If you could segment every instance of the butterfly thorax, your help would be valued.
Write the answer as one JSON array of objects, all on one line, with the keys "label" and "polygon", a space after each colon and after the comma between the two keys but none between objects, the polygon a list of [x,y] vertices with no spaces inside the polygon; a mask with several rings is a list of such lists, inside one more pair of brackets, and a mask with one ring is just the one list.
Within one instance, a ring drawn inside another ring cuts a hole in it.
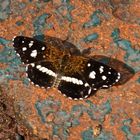
[{"label": "butterfly thorax", "polygon": [[59,71],[61,70],[61,64],[63,61],[64,56],[68,55],[69,54],[64,51],[63,52],[57,48],[53,46],[51,46],[47,48],[45,52],[45,58],[46,60],[51,62],[56,70]]},{"label": "butterfly thorax", "polygon": [[85,57],[79,56],[72,56],[68,58],[66,65],[65,65],[63,70],[65,74],[69,74],[68,75],[70,74],[77,73],[81,73],[85,70],[84,69],[87,62],[87,59]]},{"label": "butterfly thorax", "polygon": [[71,55],[67,50],[62,51],[59,49],[53,46],[49,46],[46,50],[45,55],[46,60],[52,62],[53,65],[58,72],[61,73],[69,74],[75,72],[83,71],[86,63],[87,62],[87,58],[84,57],[79,55],[80,56],[75,55]]}]

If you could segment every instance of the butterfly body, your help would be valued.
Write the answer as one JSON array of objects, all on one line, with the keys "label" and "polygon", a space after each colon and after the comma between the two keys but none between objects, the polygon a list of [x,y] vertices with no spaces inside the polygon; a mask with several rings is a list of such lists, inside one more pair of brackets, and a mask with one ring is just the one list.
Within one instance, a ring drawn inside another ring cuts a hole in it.
[{"label": "butterfly body", "polygon": [[115,70],[113,68],[109,67],[106,65],[96,61],[94,59],[83,56],[77,48],[72,44],[66,41],[51,37],[46,37],[45,42],[42,42],[32,38],[21,36],[19,36],[13,39],[14,45],[16,52],[20,57],[22,62],[26,63],[26,71],[29,79],[36,85],[47,88],[52,87],[56,88],[62,92],[62,93],[70,98],[75,99],[82,99],[87,97],[101,88],[108,88],[115,84],[115,83],[119,81],[120,77],[120,73],[119,73]]}]

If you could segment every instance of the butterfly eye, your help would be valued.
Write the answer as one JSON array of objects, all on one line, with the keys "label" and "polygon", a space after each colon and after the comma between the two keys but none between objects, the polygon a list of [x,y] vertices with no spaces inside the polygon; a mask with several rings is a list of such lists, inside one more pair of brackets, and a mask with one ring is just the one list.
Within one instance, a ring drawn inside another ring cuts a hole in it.
[{"label": "butterfly eye", "polygon": [[[67,43],[57,38],[49,37],[49,38],[46,42],[42,42],[32,38],[22,36],[18,36],[13,39],[13,45],[17,54],[26,65],[26,72],[28,77],[31,82],[40,87],[49,88],[53,87],[58,89],[63,95],[75,100],[79,99],[83,99],[86,98],[97,91],[98,90],[102,88],[108,88],[112,86],[120,80],[121,76],[121,74],[114,69],[104,64],[94,60],[92,57],[88,58],[79,53],[74,45],[70,43]],[[70,47],[72,48],[68,48],[68,46]],[[75,51],[71,51],[71,49],[73,50]],[[62,49],[61,47],[62,44]]]}]

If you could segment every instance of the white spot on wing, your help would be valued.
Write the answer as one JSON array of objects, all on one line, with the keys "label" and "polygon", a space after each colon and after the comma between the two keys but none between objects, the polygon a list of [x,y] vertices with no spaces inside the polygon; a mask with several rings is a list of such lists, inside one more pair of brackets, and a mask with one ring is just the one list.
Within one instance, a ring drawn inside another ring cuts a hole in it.
[{"label": "white spot on wing", "polygon": [[24,40],[22,40],[22,43],[24,43]]},{"label": "white spot on wing", "polygon": [[28,48],[24,47],[23,46],[22,51],[26,51],[27,49]]},{"label": "white spot on wing", "polygon": [[90,85],[87,83],[86,82],[84,86],[87,87]]},{"label": "white spot on wing", "polygon": [[37,55],[37,50],[33,50],[30,55],[30,56],[35,58]]},{"label": "white spot on wing", "polygon": [[37,87],[39,87],[39,85],[37,84],[34,85]]},{"label": "white spot on wing", "polygon": [[30,49],[32,45],[33,45],[34,41],[30,41],[29,46]]},{"label": "white spot on wing", "polygon": [[119,81],[121,77],[120,73],[118,73],[117,79],[114,81],[117,82]]},{"label": "white spot on wing", "polygon": [[88,95],[91,94],[92,89],[90,88],[89,87],[88,94]]},{"label": "white spot on wing", "polygon": [[92,65],[89,63],[86,65],[89,67]]},{"label": "white spot on wing", "polygon": [[14,43],[14,41],[16,37],[15,35],[12,40]]},{"label": "white spot on wing", "polygon": [[[68,97],[71,101],[72,99],[71,97]],[[76,98],[75,98],[72,100],[76,100]]]},{"label": "white spot on wing", "polygon": [[79,80],[79,84],[82,85],[83,85],[83,84],[82,80]]},{"label": "white spot on wing", "polygon": [[86,98],[90,95],[86,95],[86,96],[83,97]]},{"label": "white spot on wing", "polygon": [[28,64],[26,67],[26,73],[28,70]]},{"label": "white spot on wing", "polygon": [[102,78],[102,80],[106,80],[107,78],[107,77],[103,75]]},{"label": "white spot on wing", "polygon": [[36,65],[33,63],[31,63],[31,66],[34,67]]},{"label": "white spot on wing", "polygon": [[91,73],[90,71],[89,78],[94,79],[95,79],[96,72],[94,71],[92,71]]},{"label": "white spot on wing", "polygon": [[103,85],[102,87],[109,87],[107,85]]},{"label": "white spot on wing", "polygon": [[18,55],[20,57],[19,53],[17,53],[17,57]]},{"label": "white spot on wing", "polygon": [[45,50],[45,47],[42,47],[41,50]]},{"label": "white spot on wing", "polygon": [[104,69],[103,71],[104,67],[102,66],[101,65],[99,69],[100,73],[103,73]]},{"label": "white spot on wing", "polygon": [[118,74],[118,77],[116,78],[120,79],[121,76],[119,72]]},{"label": "white spot on wing", "polygon": [[41,68],[41,65],[37,65],[36,68],[39,69]]},{"label": "white spot on wing", "polygon": [[75,98],[73,100],[77,101],[79,99]]}]

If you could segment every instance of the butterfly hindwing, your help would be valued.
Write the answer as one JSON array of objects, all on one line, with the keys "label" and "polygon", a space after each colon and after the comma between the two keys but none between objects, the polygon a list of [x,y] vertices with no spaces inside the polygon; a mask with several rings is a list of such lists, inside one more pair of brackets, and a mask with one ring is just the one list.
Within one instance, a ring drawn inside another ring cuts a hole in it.
[{"label": "butterfly hindwing", "polygon": [[85,81],[83,75],[82,75],[79,73],[71,73],[70,75],[66,75],[61,77],[61,81],[58,87],[59,90],[68,97],[72,98],[73,99],[79,99],[86,98],[91,94],[92,90],[88,83]]},{"label": "butterfly hindwing", "polygon": [[34,84],[47,89],[48,87],[52,87],[54,82],[54,80],[56,77],[57,76],[55,72],[55,69],[50,62],[45,61],[45,62],[32,63],[28,65],[27,64],[26,70],[26,74],[27,72],[28,77]]}]

